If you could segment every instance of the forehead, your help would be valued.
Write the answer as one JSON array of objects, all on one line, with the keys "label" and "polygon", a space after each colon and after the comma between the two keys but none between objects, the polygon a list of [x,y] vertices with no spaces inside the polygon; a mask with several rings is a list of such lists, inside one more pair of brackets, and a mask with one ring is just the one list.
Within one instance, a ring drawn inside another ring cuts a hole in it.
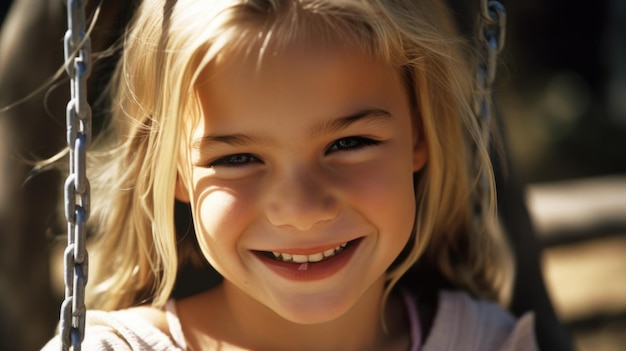
[{"label": "forehead", "polygon": [[[362,48],[337,38],[336,39],[320,41],[313,39],[305,39],[291,42],[284,45],[276,45],[272,44],[262,45],[255,43],[251,45],[246,53],[239,51],[225,51],[216,58],[203,72],[204,83],[213,80],[243,76],[246,80],[253,82],[275,75],[284,75],[286,71],[294,72],[300,70],[311,71],[322,70],[330,65],[343,66],[347,69],[356,62],[361,66],[376,67],[377,71],[385,71],[389,73],[396,71],[387,61],[374,55]],[[351,64],[347,64],[350,60]]]},{"label": "forehead", "polygon": [[405,105],[407,94],[403,78],[398,70],[357,50],[336,45],[293,45],[285,50],[269,53],[259,60],[252,56],[225,56],[205,69],[196,90],[202,109],[205,129],[211,130],[226,125],[242,128],[240,124],[253,125],[259,123],[281,123],[290,118],[300,121],[331,118],[349,114],[359,110],[371,108],[393,109],[395,105]]}]

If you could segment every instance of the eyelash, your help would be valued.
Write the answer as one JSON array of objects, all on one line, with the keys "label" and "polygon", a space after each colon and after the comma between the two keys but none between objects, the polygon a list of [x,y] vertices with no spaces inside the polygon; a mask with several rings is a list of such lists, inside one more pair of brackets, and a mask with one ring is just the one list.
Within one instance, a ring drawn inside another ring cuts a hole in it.
[{"label": "eyelash", "polygon": [[[219,166],[234,167],[244,167],[250,163],[254,163],[261,162],[261,160],[254,156],[250,154],[241,153],[243,154],[235,154],[222,157],[210,163],[209,167]],[[241,158],[245,158],[246,159],[242,161]]]},{"label": "eyelash", "polygon": [[[326,154],[333,152],[342,151],[355,151],[367,147],[379,145],[380,141],[364,137],[356,136],[339,139],[332,143],[327,149]],[[346,142],[352,143],[352,145],[345,145],[339,148],[338,145]]]},{"label": "eyelash", "polygon": [[[339,139],[330,144],[325,153],[326,154],[334,152],[345,151],[349,152],[372,146],[379,145],[380,141],[364,137],[353,136],[355,137],[348,137]],[[208,166],[210,167],[221,166],[237,168],[238,167],[244,167],[252,163],[263,163],[260,159],[250,154],[244,153],[240,154],[235,154],[222,157],[212,162]],[[349,145],[345,145],[347,143],[351,143]],[[344,145],[338,146],[343,143]]]}]

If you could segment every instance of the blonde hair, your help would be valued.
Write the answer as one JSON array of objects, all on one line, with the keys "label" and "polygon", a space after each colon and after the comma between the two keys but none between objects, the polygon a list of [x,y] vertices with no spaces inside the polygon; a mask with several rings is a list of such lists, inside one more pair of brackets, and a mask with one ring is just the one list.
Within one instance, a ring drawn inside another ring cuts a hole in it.
[{"label": "blonde hair", "polygon": [[112,103],[111,123],[101,136],[99,152],[94,152],[94,194],[93,215],[98,233],[95,252],[97,269],[89,291],[92,306],[104,309],[118,309],[146,302],[161,307],[172,293],[181,265],[204,259],[188,238],[177,237],[174,222],[175,185],[178,175],[184,181],[189,178],[189,167],[184,151],[188,133],[186,120],[200,116],[194,89],[200,73],[221,57],[233,54],[256,55],[260,64],[267,49],[278,50],[298,40],[340,41],[388,63],[405,74],[414,99],[415,117],[421,125],[429,152],[428,164],[415,178],[417,211],[414,236],[401,261],[388,271],[388,291],[419,261],[431,266],[453,286],[468,291],[478,297],[495,298],[505,292],[511,268],[495,214],[493,189],[490,195],[491,202],[475,228],[471,210],[471,197],[481,171],[485,171],[492,190],[494,183],[486,142],[472,112],[473,86],[472,55],[456,32],[445,6],[438,0],[227,0],[213,1],[191,0],[144,0],[125,39],[123,53],[110,87]]}]

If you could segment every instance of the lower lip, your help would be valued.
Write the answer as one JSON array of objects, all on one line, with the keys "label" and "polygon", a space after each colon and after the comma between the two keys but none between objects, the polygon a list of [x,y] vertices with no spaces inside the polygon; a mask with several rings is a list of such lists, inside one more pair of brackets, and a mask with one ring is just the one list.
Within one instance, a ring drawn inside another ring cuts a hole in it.
[{"label": "lower lip", "polygon": [[256,257],[273,271],[282,277],[289,280],[296,281],[311,281],[322,280],[335,274],[341,270],[350,260],[361,242],[361,239],[358,239],[336,256],[319,262],[307,263],[305,270],[302,263],[291,263],[274,260],[259,253],[255,253]]}]

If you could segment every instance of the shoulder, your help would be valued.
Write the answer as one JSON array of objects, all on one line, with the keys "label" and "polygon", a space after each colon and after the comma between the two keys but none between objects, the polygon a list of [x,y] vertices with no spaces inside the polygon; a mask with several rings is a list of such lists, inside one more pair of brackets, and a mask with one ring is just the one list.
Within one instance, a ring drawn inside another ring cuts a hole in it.
[{"label": "shoulder", "polygon": [[[114,350],[134,351],[147,350],[180,350],[169,336],[166,317],[163,311],[150,307],[136,307],[129,309],[109,312],[92,310],[87,311],[85,333],[85,338],[82,344],[82,349],[103,351]],[[60,339],[57,334],[42,350],[59,350]]]},{"label": "shoulder", "polygon": [[463,292],[441,291],[439,295],[439,304],[435,318],[434,323],[422,351],[441,350],[495,350],[508,351],[537,350],[534,332],[534,318],[531,313],[524,315],[518,320],[495,303],[487,301],[481,301],[473,299],[467,294]]}]

